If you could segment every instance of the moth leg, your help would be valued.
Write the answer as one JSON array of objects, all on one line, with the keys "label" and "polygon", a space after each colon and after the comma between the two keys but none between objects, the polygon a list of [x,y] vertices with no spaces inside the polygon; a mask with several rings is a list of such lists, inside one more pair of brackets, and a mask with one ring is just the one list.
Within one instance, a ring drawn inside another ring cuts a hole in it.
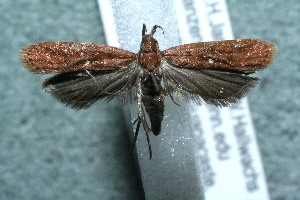
[{"label": "moth leg", "polygon": [[[138,121],[137,127],[141,126],[140,125],[141,122],[143,125],[143,127],[145,131],[148,145],[149,153],[149,159],[153,158],[152,157],[152,151],[149,135],[150,129],[147,123],[145,118],[140,118],[139,116]],[[144,117],[144,113],[143,111],[143,115]],[[138,129],[137,130],[138,132]],[[136,134],[137,136],[137,133]]]},{"label": "moth leg", "polygon": [[182,106],[174,100],[172,93],[168,92],[166,89],[162,89],[162,95],[165,97],[169,95],[174,104],[178,105],[176,106]]},{"label": "moth leg", "polygon": [[138,118],[134,120],[132,124],[135,125],[138,120]]},{"label": "moth leg", "polygon": [[158,92],[160,91],[160,88],[157,82],[156,78],[155,78],[153,73],[150,73],[151,78],[155,88],[155,91]]},{"label": "moth leg", "polygon": [[137,118],[134,123],[138,122],[138,124],[137,124],[135,133],[134,138],[133,144],[132,144],[129,156],[127,161],[127,165],[128,165],[132,156],[133,151],[137,140],[137,137],[138,135],[141,122],[139,118]]},{"label": "moth leg", "polygon": [[176,102],[175,101],[172,94],[170,92],[170,95],[169,93],[170,97],[174,104],[178,105],[176,106],[182,106]]},{"label": "moth leg", "polygon": [[[134,137],[133,143],[131,147],[130,153],[127,161],[127,165],[128,165],[131,159],[134,148],[136,145],[136,143],[138,135],[141,122],[141,120],[142,119],[138,118],[134,121],[134,125],[137,121],[137,124]],[[149,159],[152,159],[152,149],[149,136],[148,132],[146,132],[147,141],[148,145],[149,153]]]},{"label": "moth leg", "polygon": [[182,106],[176,102],[173,97],[172,93],[168,87],[169,85],[167,78],[164,76],[164,73],[162,73],[163,75],[163,82],[165,87],[162,89],[162,92],[164,96],[168,96],[169,95],[174,104],[178,105],[176,106]]},{"label": "moth leg", "polygon": [[137,127],[139,128],[141,122],[142,124],[146,134],[147,140],[149,151],[149,159],[153,158],[152,157],[152,150],[150,141],[149,136],[150,129],[147,123],[145,115],[145,112],[143,108],[142,100],[143,96],[142,92],[141,81],[139,81],[137,85],[137,89],[138,105],[138,122]]},{"label": "moth leg", "polygon": [[142,99],[143,96],[142,91],[141,82],[139,81],[137,85],[137,95],[138,99],[137,97],[138,105],[138,118],[141,122],[143,125],[143,127],[146,133],[151,131],[150,130],[150,129],[148,125],[145,117],[145,113],[143,108]]},{"label": "moth leg", "polygon": [[149,136],[148,132],[146,132],[147,141],[148,145],[149,153],[149,158],[151,161],[152,157],[152,150]]}]

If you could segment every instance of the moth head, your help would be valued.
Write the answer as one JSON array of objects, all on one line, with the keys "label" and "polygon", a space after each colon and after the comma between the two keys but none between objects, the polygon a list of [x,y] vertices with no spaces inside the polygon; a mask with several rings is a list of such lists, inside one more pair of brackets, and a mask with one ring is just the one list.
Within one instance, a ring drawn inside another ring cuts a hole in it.
[{"label": "moth head", "polygon": [[150,33],[151,34],[146,34],[147,31],[146,26],[147,25],[143,24],[142,37],[142,39],[140,47],[140,51],[143,52],[158,52],[159,50],[159,46],[157,41],[153,36],[156,31],[157,28],[159,28],[163,31],[162,27],[158,26],[159,25],[154,25]]}]

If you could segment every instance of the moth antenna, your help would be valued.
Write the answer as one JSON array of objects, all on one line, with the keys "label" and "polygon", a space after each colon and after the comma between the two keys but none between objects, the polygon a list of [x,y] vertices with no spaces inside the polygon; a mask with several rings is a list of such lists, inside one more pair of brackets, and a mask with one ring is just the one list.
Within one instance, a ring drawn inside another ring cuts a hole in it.
[{"label": "moth antenna", "polygon": [[153,35],[156,31],[157,28],[160,28],[163,32],[164,35],[164,31],[162,27],[158,25],[154,25],[149,35],[152,36],[153,36]]}]

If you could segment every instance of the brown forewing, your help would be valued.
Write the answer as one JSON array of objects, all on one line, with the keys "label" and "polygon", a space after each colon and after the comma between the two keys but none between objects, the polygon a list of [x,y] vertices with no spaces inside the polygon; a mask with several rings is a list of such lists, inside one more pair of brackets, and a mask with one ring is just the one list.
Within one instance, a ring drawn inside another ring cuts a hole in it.
[{"label": "brown forewing", "polygon": [[29,69],[27,70],[37,73],[54,73],[52,72],[62,73],[75,71],[82,70],[115,70],[119,68],[126,67],[136,59],[136,54],[129,51],[113,47],[100,44],[86,43],[64,42],[44,42],[42,43],[34,44],[29,46],[25,48],[21,51],[20,56],[24,65]]},{"label": "brown forewing", "polygon": [[251,73],[257,70],[264,69],[267,65],[271,63],[276,51],[275,50],[275,45],[266,41],[261,40],[249,39],[239,39],[237,40],[232,40],[212,42],[207,42],[187,44],[173,47],[166,50],[162,52],[165,59],[171,64],[176,67],[190,68],[201,69],[216,69],[233,70],[247,72]]}]

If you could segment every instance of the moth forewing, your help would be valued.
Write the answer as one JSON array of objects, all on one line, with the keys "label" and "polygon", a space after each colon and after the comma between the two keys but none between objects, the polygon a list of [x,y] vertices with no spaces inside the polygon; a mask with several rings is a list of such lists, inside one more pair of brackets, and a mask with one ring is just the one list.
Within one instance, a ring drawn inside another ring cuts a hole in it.
[{"label": "moth forewing", "polygon": [[162,53],[165,59],[171,64],[176,67],[184,68],[205,69],[230,70],[244,72],[254,72],[266,68],[272,61],[276,53],[276,46],[272,43],[263,40],[249,39],[239,39],[237,40],[231,40],[208,42],[204,42],[188,44],[173,47],[166,50]]},{"label": "moth forewing", "polygon": [[30,45],[22,50],[20,53],[20,57],[24,65],[29,71],[37,73],[64,73],[85,70],[113,71],[121,68],[126,67],[136,59],[136,54],[129,51],[118,48],[100,44],[86,43],[64,42],[44,42],[36,44]]}]

